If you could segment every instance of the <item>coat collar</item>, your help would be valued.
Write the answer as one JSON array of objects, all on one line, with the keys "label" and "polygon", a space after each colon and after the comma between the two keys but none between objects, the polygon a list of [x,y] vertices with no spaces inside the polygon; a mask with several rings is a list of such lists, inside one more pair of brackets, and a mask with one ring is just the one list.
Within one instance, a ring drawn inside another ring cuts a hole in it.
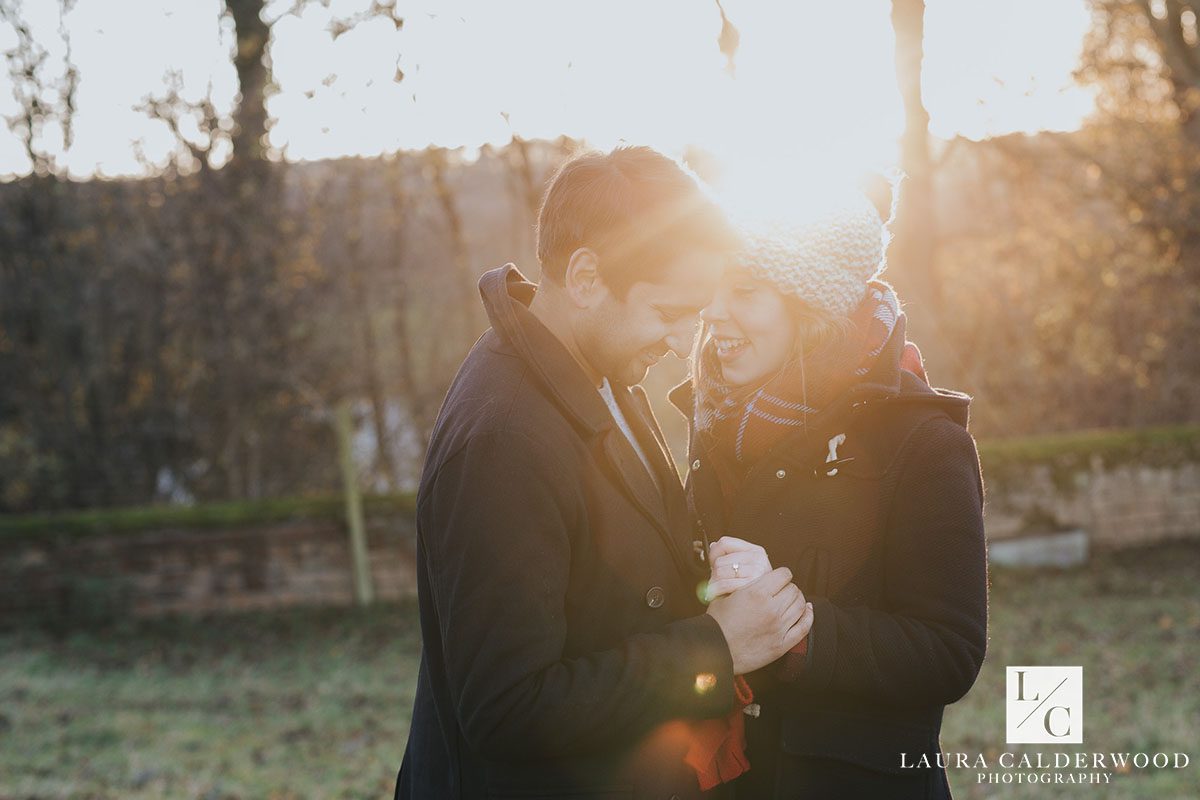
[{"label": "coat collar", "polygon": [[643,390],[609,381],[617,402],[656,474],[651,477],[598,391],[565,346],[528,308],[538,288],[521,274],[513,264],[485,272],[478,285],[490,321],[496,334],[525,362],[530,373],[584,437],[599,441],[599,448],[623,490],[638,510],[657,528],[680,565],[690,569],[690,537],[676,537],[672,531],[687,530],[686,519],[680,521],[677,508],[687,508],[679,478],[660,438]]},{"label": "coat collar", "polygon": [[512,263],[485,273],[479,283],[479,289],[490,323],[500,338],[520,356],[530,371],[572,422],[590,435],[598,434],[616,424],[596,388],[560,340],[528,309],[538,287],[526,279]]}]

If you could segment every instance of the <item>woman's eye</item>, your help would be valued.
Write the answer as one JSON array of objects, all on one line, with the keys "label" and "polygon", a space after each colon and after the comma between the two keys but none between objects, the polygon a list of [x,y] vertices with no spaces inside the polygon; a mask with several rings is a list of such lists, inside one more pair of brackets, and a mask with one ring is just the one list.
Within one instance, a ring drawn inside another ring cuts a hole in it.
[{"label": "woman's eye", "polygon": [[744,295],[752,294],[758,288],[753,284],[738,284],[733,287],[735,294]]}]

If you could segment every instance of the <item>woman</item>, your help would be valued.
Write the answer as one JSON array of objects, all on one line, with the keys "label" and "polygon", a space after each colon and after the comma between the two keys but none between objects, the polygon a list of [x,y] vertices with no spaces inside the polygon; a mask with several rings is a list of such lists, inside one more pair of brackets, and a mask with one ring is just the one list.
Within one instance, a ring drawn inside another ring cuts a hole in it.
[{"label": "woman", "polygon": [[[917,350],[905,340],[905,319],[893,290],[877,278],[884,268],[886,226],[867,198],[857,194],[806,224],[774,225],[746,233],[742,254],[704,314],[705,330],[693,359],[693,378],[672,392],[672,400],[691,420],[688,493],[700,529],[709,544],[712,595],[733,591],[775,566],[788,566],[813,608],[813,626],[805,642],[774,664],[745,677],[753,696],[743,693],[745,737],[745,753],[721,762],[750,764],[728,787],[737,798],[949,798],[945,770],[936,767],[942,710],[969,690],[983,661],[986,643],[987,582],[982,517],[982,486],[974,441],[966,429],[969,397],[927,385]],[[933,768],[914,767],[924,755]]]}]

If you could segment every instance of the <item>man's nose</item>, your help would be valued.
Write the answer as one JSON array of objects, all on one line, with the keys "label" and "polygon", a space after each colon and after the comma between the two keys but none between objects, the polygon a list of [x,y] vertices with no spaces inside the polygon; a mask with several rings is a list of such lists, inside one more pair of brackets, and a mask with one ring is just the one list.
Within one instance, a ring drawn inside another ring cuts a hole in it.
[{"label": "man's nose", "polygon": [[685,360],[690,357],[692,348],[698,328],[696,316],[691,316],[687,325],[681,324],[674,328],[665,340],[670,351],[680,358]]},{"label": "man's nose", "polygon": [[720,293],[718,293],[709,304],[700,311],[700,319],[706,324],[710,324],[728,319],[728,313]]}]

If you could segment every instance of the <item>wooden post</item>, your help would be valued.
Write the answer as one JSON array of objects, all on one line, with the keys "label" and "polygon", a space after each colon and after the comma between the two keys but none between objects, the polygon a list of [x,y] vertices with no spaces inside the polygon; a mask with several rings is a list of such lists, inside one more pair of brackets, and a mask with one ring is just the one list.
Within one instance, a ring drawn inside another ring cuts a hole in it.
[{"label": "wooden post", "polygon": [[373,589],[364,527],[362,501],[357,482],[357,476],[353,461],[352,448],[353,425],[350,402],[343,399],[336,408],[335,424],[343,486],[346,519],[350,539],[354,585],[357,602],[361,606],[371,605],[373,599]]}]

